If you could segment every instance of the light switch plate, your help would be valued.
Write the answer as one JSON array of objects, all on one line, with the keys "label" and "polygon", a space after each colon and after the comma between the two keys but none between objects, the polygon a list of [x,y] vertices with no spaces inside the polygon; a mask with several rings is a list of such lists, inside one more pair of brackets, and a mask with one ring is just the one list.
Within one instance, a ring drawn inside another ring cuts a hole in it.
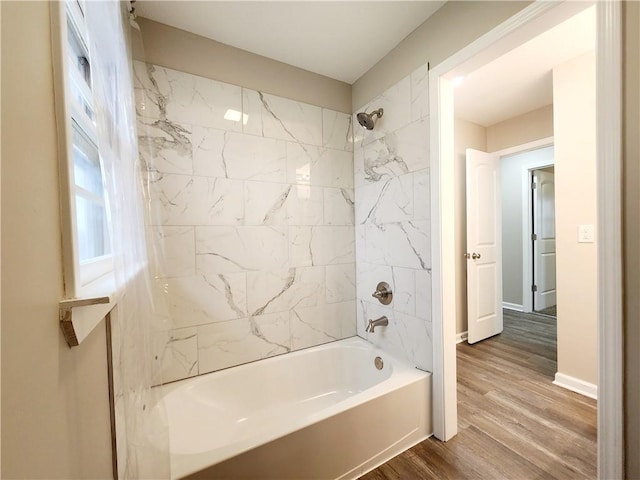
[{"label": "light switch plate", "polygon": [[586,224],[584,225],[578,225],[578,243],[594,243],[594,225],[590,224]]}]

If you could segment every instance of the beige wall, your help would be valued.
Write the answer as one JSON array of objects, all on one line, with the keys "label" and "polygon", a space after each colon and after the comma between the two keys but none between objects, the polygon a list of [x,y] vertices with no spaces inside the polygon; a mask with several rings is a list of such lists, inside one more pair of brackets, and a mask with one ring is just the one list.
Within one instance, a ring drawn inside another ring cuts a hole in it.
[{"label": "beige wall", "polygon": [[107,478],[111,476],[110,430],[108,401],[105,324],[93,332],[82,346],[70,350],[62,337],[58,321],[57,303],[63,295],[58,185],[57,147],[54,114],[49,5],[45,2],[2,2],[1,102],[2,110],[2,207],[2,343],[1,347],[2,419],[2,478]]},{"label": "beige wall", "polygon": [[596,224],[595,69],[595,53],[589,53],[555,67],[553,73],[556,203],[556,221],[558,332],[558,372],[597,385],[597,270],[596,243],[577,243],[578,224]]},{"label": "beige wall", "polygon": [[640,37],[640,5],[634,1],[623,3],[625,35],[624,42],[624,106],[623,183],[624,193],[623,197],[624,227],[623,237],[624,247],[623,251],[624,287],[626,293],[624,299],[625,335],[625,391],[626,479],[640,479],[640,399],[640,294],[640,257],[637,252],[640,241],[640,134]]},{"label": "beige wall", "polygon": [[236,85],[351,114],[351,85],[227,45],[172,27],[143,18],[139,18],[146,62]]},{"label": "beige wall", "polygon": [[409,74],[415,69],[428,62],[434,67],[462,48],[529,5],[530,1],[449,1],[408,36],[365,74],[354,83],[352,95],[353,99],[352,105],[354,110],[385,90]]},{"label": "beige wall", "polygon": [[467,331],[467,289],[466,276],[467,260],[463,258],[463,254],[466,250],[466,148],[472,148],[486,152],[486,129],[480,125],[456,118],[454,125],[454,151],[456,162],[454,166],[455,188],[454,196],[455,208],[455,234],[456,262],[455,270],[456,286],[456,333],[461,333]]},{"label": "beige wall", "polygon": [[538,109],[487,127],[487,152],[493,152],[520,145],[536,140],[553,136],[553,106],[549,105]]}]

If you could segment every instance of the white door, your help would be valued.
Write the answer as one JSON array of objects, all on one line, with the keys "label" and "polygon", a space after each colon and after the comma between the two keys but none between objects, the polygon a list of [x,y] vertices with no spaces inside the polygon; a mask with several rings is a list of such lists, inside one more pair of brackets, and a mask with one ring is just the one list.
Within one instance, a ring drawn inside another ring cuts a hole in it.
[{"label": "white door", "polygon": [[502,332],[503,326],[502,303],[502,255],[500,159],[497,155],[470,149],[466,150],[466,172],[467,176],[466,199],[467,209],[467,289],[468,311],[468,343],[474,343]]},{"label": "white door", "polygon": [[533,228],[534,280],[534,312],[556,305],[556,257],[555,222],[554,173],[537,170],[534,173],[533,186]]}]

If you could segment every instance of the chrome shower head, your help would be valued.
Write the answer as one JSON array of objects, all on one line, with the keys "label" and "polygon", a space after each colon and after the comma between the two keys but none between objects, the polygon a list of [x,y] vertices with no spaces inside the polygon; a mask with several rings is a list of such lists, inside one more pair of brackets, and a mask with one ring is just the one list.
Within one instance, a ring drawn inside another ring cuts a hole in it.
[{"label": "chrome shower head", "polygon": [[373,130],[375,123],[374,116],[380,118],[383,114],[383,110],[384,109],[380,108],[368,114],[363,112],[357,114],[357,119],[361,126],[365,127],[368,130]]}]

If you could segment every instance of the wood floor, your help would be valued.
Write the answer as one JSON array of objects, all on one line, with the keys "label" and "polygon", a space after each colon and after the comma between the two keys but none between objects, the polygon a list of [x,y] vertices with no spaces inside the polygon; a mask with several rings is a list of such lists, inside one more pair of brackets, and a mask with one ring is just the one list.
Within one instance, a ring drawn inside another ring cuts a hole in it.
[{"label": "wood floor", "polygon": [[459,344],[457,348],[459,434],[445,443],[431,437],[362,477],[366,480],[397,479],[518,479],[579,479],[596,477],[596,401],[551,384],[556,368],[556,334],[554,318],[505,311],[503,333],[474,345]]}]

